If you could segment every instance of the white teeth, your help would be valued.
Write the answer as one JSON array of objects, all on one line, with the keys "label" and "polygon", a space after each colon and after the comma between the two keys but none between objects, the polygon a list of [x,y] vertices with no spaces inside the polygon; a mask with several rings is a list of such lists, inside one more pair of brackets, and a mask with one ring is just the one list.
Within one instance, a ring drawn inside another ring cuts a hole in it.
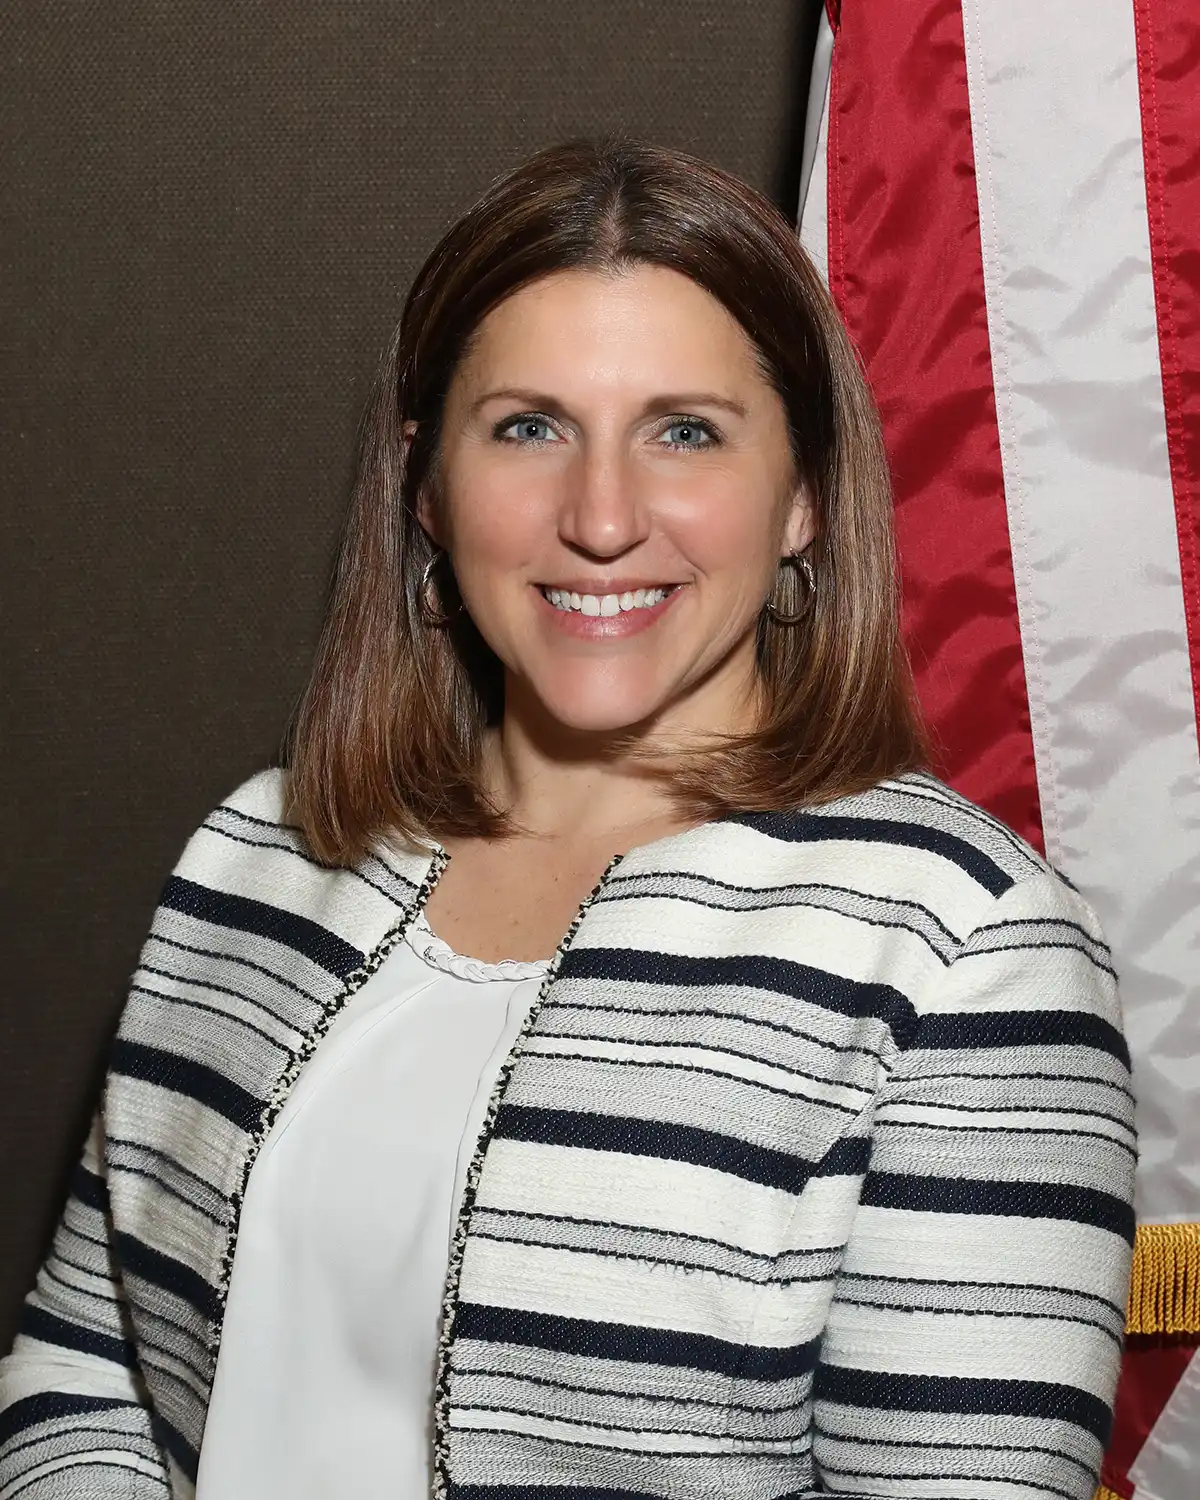
[{"label": "white teeth", "polygon": [[601,596],[571,592],[550,588],[543,590],[544,595],[555,608],[565,611],[576,611],[590,617],[610,616],[636,609],[653,607],[661,602],[671,590],[667,588],[645,589]]}]

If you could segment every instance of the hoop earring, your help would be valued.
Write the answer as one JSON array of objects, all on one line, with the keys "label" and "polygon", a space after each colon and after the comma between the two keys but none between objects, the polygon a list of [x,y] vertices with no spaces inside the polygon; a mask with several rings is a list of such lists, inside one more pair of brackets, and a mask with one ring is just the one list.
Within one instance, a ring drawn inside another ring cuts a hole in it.
[{"label": "hoop earring", "polygon": [[449,554],[440,549],[431,556],[424,569],[418,591],[418,606],[421,619],[429,628],[442,628],[451,623],[466,608],[460,599],[459,608],[452,614],[447,614],[440,611],[437,599],[431,605],[429,592],[433,579],[433,572],[438,563]]},{"label": "hoop earring", "polygon": [[791,553],[781,561],[780,567],[791,566],[804,581],[804,598],[799,609],[789,614],[781,610],[775,602],[775,589],[766,602],[765,611],[770,620],[781,626],[793,626],[805,620],[814,609],[816,588],[815,573],[811,559],[806,553]]}]

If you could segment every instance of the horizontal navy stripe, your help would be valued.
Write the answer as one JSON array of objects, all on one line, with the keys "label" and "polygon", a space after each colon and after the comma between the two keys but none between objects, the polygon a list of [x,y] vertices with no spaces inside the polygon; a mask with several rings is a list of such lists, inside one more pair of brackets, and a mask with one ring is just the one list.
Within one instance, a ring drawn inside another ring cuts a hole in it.
[{"label": "horizontal navy stripe", "polygon": [[845,1016],[878,1019],[890,1027],[899,1046],[906,1047],[916,1028],[916,1013],[910,1001],[899,990],[884,984],[855,981],[799,962],[766,955],[690,956],[634,949],[589,947],[566,949],[558,974],[563,979],[588,979],[681,987],[737,986],[792,997]]},{"label": "horizontal navy stripe", "polygon": [[1106,1444],[1111,1420],[1108,1404],[1077,1387],[1043,1381],[988,1378],[947,1377],[875,1372],[823,1363],[816,1372],[814,1391],[816,1399],[842,1405],[893,1411],[916,1411],[951,1414],[1020,1416],[1069,1421],[1093,1435]]},{"label": "horizontal navy stripe", "polygon": [[261,1120],[264,1103],[225,1076],[206,1065],[170,1052],[118,1037],[111,1048],[110,1063],[113,1073],[142,1080],[193,1098],[211,1108],[247,1132],[254,1130]]},{"label": "horizontal navy stripe", "polygon": [[75,1168],[71,1181],[71,1194],[80,1203],[104,1215],[109,1211],[109,1198],[107,1186],[103,1179],[80,1164]]},{"label": "horizontal navy stripe", "polygon": [[128,1234],[118,1233],[113,1240],[124,1271],[182,1299],[210,1320],[218,1315],[217,1294],[208,1282],[191,1268]]},{"label": "horizontal navy stripe", "polygon": [[871,1152],[871,1140],[867,1137],[846,1137],[839,1140],[822,1159],[811,1173],[813,1177],[856,1176],[864,1174],[868,1168]]},{"label": "horizontal navy stripe", "polygon": [[862,1188],[861,1202],[865,1205],[922,1212],[1011,1216],[1065,1220],[1087,1224],[1119,1234],[1132,1246],[1134,1239],[1134,1213],[1132,1205],[1108,1193],[1072,1184],[992,1181],[869,1171]]},{"label": "horizontal navy stripe", "polygon": [[69,1394],[50,1391],[37,1393],[18,1400],[0,1413],[0,1447],[25,1430],[40,1424],[118,1409],[136,1407],[136,1403],[123,1401],[115,1398],[78,1394]]},{"label": "horizontal navy stripe", "polygon": [[495,1137],[684,1162],[721,1171],[740,1178],[798,1194],[814,1173],[814,1164],[796,1156],[695,1127],[623,1117],[505,1104],[500,1107],[493,1132]]},{"label": "horizontal navy stripe", "polygon": [[103,1334],[84,1325],[63,1319],[43,1308],[27,1303],[22,1310],[19,1322],[19,1332],[46,1344],[74,1350],[94,1355],[131,1369],[137,1363],[133,1345],[129,1341]]},{"label": "horizontal navy stripe", "polygon": [[1129,1068],[1129,1055],[1125,1040],[1119,1030],[1101,1017],[1071,1011],[1043,1010],[976,1013],[948,1013],[923,1016],[918,1029],[916,1045],[931,1050],[1002,1048],[1021,1046],[1085,1046],[1108,1053]]},{"label": "horizontal navy stripe", "polygon": [[163,906],[214,924],[259,935],[296,950],[335,976],[343,979],[362,964],[364,955],[327,928],[309,919],[261,901],[212,889],[173,875],[166,883],[161,900]]},{"label": "horizontal navy stripe", "polygon": [[814,1369],[821,1339],[816,1338],[795,1346],[776,1348],[744,1345],[707,1335],[564,1317],[472,1303],[460,1303],[454,1315],[454,1338],[521,1345],[579,1356],[709,1371],[745,1379],[782,1380],[810,1373]]},{"label": "horizontal navy stripe", "polygon": [[[952,834],[926,825],[886,819],[815,815],[801,812],[745,812],[731,815],[726,821],[744,824],[777,839],[791,842],[848,841],[859,843],[880,843],[924,850],[952,862],[993,895],[1002,896],[1016,882],[979,848]],[[870,851],[863,850],[865,859]]]}]

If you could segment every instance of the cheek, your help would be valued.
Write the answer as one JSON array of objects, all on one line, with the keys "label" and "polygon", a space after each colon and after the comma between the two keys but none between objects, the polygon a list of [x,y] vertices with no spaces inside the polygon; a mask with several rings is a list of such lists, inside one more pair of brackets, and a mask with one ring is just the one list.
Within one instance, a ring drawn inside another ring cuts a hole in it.
[{"label": "cheek", "polygon": [[472,473],[469,467],[452,476],[447,486],[447,510],[450,534],[457,567],[474,576],[528,558],[545,530],[548,499],[543,489],[527,477],[480,464]]},{"label": "cheek", "polygon": [[706,574],[728,576],[732,582],[764,567],[770,559],[773,543],[771,502],[760,486],[747,483],[744,478],[722,476],[719,481],[706,484],[692,492],[690,504],[679,509],[676,516],[676,534],[682,547]]}]

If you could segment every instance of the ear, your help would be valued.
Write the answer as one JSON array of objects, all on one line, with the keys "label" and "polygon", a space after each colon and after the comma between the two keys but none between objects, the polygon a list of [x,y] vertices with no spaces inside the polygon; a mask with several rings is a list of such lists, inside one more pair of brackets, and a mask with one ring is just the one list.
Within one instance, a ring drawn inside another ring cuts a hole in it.
[{"label": "ear", "polygon": [[807,485],[802,483],[794,491],[790,504],[784,532],[784,544],[786,553],[801,553],[812,543],[816,532],[816,514],[815,503]]},{"label": "ear", "polygon": [[[422,527],[437,545],[442,545],[438,532],[437,516],[428,485],[422,485],[415,501],[416,516]],[[408,457],[417,429],[417,422],[409,420],[403,424],[402,437],[405,465]]]}]

